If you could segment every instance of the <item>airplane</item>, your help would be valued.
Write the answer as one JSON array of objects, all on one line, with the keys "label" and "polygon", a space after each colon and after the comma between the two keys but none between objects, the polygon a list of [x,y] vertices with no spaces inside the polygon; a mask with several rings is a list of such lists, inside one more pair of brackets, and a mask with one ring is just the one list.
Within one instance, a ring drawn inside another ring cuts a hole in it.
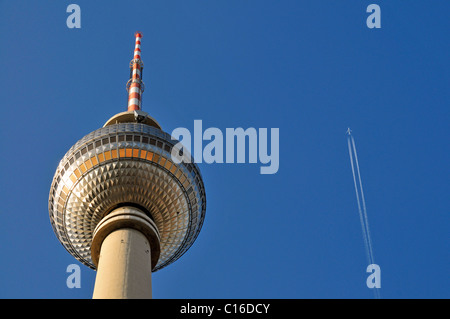
[{"label": "airplane", "polygon": [[348,129],[346,132],[347,135],[351,135],[352,130],[349,128]]}]

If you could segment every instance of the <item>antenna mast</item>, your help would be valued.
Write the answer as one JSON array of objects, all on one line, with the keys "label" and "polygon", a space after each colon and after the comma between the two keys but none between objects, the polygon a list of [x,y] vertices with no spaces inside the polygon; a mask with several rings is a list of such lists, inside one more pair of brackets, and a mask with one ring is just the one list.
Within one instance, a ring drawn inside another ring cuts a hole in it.
[{"label": "antenna mast", "polygon": [[126,86],[128,93],[128,111],[141,110],[142,94],[144,90],[144,84],[142,80],[142,73],[144,65],[141,59],[141,51],[140,47],[143,34],[140,32],[135,32],[135,43],[134,56],[130,63],[130,78]]}]

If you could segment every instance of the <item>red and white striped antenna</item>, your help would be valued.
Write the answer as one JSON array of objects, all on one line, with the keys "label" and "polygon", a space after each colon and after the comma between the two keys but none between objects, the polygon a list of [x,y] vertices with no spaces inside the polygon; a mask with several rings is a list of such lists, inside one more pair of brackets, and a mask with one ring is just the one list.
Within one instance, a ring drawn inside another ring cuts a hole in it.
[{"label": "red and white striped antenna", "polygon": [[143,36],[142,32],[135,32],[135,43],[134,56],[130,63],[130,78],[126,86],[128,93],[128,111],[141,110],[142,94],[144,90],[144,84],[142,81],[142,73],[144,65],[141,59],[141,50],[140,48],[141,44],[141,40]]}]

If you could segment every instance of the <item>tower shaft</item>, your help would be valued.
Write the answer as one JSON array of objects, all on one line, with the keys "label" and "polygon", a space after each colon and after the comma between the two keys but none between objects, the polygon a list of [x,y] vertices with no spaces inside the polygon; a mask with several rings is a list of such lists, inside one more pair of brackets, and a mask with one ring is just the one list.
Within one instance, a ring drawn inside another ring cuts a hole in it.
[{"label": "tower shaft", "polygon": [[137,230],[129,228],[124,228],[113,231],[103,241],[100,253],[101,257],[99,261],[93,295],[93,299],[147,299],[152,298],[151,275],[151,248],[145,236]]},{"label": "tower shaft", "polygon": [[152,297],[151,272],[155,265],[159,256],[160,242],[159,233],[154,223],[146,214],[134,207],[125,206],[114,210],[102,219],[94,231],[91,250],[92,258],[97,265],[97,272],[93,296],[94,299],[146,299]]}]

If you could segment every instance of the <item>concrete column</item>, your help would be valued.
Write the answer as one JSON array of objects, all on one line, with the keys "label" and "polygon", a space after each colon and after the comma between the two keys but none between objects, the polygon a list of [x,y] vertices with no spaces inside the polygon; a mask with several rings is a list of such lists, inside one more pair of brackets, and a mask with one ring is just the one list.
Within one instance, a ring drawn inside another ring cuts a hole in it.
[{"label": "concrete column", "polygon": [[115,210],[102,219],[94,231],[91,253],[93,261],[97,268],[97,273],[93,296],[94,299],[121,299],[152,298],[151,281],[151,271],[155,266],[159,257],[159,232],[151,219],[139,210],[133,207],[123,207]]}]

